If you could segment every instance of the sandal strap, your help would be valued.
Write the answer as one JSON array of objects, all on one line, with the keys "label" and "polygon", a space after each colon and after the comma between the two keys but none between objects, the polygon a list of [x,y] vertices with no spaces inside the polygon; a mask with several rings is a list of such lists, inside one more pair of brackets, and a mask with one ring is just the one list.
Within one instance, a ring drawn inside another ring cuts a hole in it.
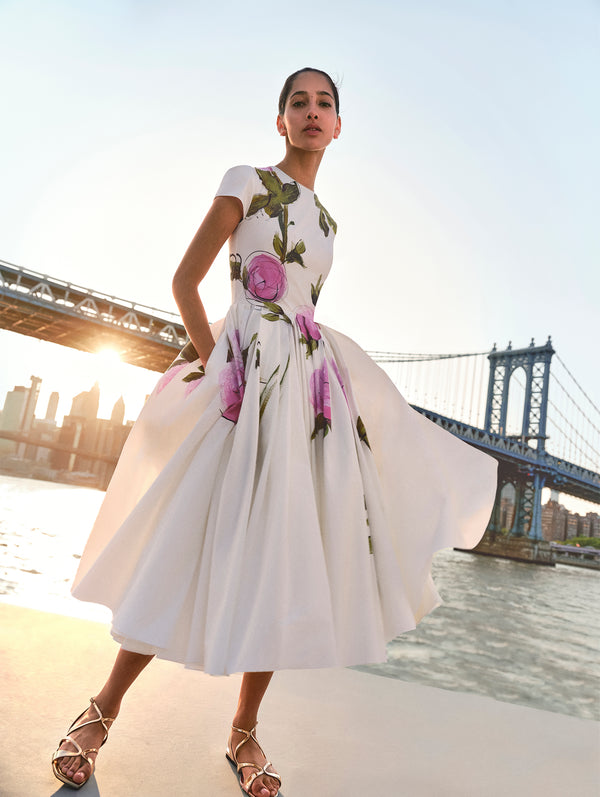
[{"label": "sandal strap", "polygon": [[[257,764],[252,762],[238,762],[237,753],[242,746],[251,740],[254,741],[261,753],[266,759],[266,755],[255,734],[256,726],[249,730],[232,725],[232,730],[246,736],[236,746],[233,752],[232,757],[240,777],[240,784],[244,790],[249,794],[252,785],[257,778],[262,775],[266,775],[273,778],[278,781],[281,787],[282,779],[279,774],[272,770],[266,769],[273,766],[269,760],[261,767]],[[241,772],[243,768],[251,768],[255,770],[244,783],[241,777]]]},{"label": "sandal strap", "polygon": [[272,771],[268,771],[266,767],[272,766],[271,762],[267,762],[261,769],[256,765],[250,764],[246,764],[243,766],[250,766],[254,767],[258,770],[251,774],[248,778],[246,782],[242,784],[243,788],[249,793],[253,782],[260,776],[264,774],[277,780],[280,786],[282,785],[282,779],[278,774]]},{"label": "sandal strap", "polygon": [[[116,718],[104,717],[95,700],[92,696],[90,699],[90,703],[98,715],[96,718],[77,724],[79,721],[89,709],[86,708],[73,722],[69,728],[67,734],[73,733],[91,724],[97,723],[99,722],[103,727],[105,734],[100,746],[104,744],[108,738],[109,728],[106,723],[108,722],[113,723]],[[70,743],[75,741],[69,738]]]},{"label": "sandal strap", "polygon": [[[59,749],[56,750],[52,757],[52,761],[65,757],[81,757],[85,759],[91,767],[93,773],[95,765],[95,761],[89,757],[89,754],[93,752],[98,753],[98,748],[93,748],[83,749],[76,740],[68,736],[60,740]],[[67,741],[76,747],[76,750],[68,750],[62,749],[61,745]]]},{"label": "sandal strap", "polygon": [[251,740],[255,742],[263,756],[267,757],[262,747],[258,741],[255,734],[256,728],[258,723],[256,723],[252,729],[248,730],[231,725],[233,731],[244,734],[246,738],[242,739],[236,746],[233,753],[233,756],[237,763],[237,755],[240,748],[245,744]]}]

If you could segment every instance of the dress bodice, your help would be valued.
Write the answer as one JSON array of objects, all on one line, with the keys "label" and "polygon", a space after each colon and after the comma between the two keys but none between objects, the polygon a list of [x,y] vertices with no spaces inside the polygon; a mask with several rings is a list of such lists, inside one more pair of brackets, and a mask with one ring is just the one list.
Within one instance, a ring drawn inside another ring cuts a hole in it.
[{"label": "dress bodice", "polygon": [[295,316],[302,308],[302,314],[314,309],[323,283],[331,267],[333,254],[333,243],[337,225],[313,191],[295,181],[275,166],[262,169],[239,165],[227,171],[216,196],[235,196],[242,201],[244,217],[230,238],[230,262],[232,285],[232,303],[276,315],[284,312],[288,317]]}]

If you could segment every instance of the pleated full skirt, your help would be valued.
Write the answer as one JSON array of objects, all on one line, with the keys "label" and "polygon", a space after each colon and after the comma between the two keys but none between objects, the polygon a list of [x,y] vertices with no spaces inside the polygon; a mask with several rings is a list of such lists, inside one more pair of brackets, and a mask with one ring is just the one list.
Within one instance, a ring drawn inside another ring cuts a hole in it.
[{"label": "pleated full skirt", "polygon": [[234,306],[214,332],[219,335],[203,376],[198,362],[180,361],[162,377],[132,430],[83,555],[72,592],[77,598],[107,605],[113,612],[113,636],[127,649],[177,661],[213,674],[384,662],[386,642],[409,629],[441,602],[429,572],[434,552],[445,547],[472,547],[480,540],[491,512],[496,489],[496,462],[425,419],[407,404],[386,374],[349,338],[321,324],[313,348],[299,344],[288,323],[268,321],[258,312]]}]

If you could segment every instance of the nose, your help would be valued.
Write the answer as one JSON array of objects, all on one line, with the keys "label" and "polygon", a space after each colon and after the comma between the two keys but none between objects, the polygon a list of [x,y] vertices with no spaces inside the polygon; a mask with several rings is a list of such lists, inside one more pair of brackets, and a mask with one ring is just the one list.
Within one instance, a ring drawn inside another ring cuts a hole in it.
[{"label": "nose", "polygon": [[316,109],[309,109],[307,113],[307,118],[310,119],[315,120],[318,118],[318,114]]}]

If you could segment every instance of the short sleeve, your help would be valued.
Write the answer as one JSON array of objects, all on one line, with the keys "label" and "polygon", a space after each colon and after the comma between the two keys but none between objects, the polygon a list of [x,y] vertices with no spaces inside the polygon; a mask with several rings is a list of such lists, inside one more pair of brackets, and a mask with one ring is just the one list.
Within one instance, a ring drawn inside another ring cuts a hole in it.
[{"label": "short sleeve", "polygon": [[230,196],[235,197],[241,200],[243,207],[243,216],[245,217],[250,205],[254,192],[256,172],[253,167],[245,165],[239,165],[231,168],[226,172],[214,197],[221,196]]}]

